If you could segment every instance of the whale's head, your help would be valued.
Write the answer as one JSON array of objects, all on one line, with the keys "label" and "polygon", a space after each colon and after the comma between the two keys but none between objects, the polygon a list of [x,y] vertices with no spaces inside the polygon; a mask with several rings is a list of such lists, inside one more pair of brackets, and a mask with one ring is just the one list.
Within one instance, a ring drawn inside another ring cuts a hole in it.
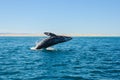
[{"label": "whale's head", "polygon": [[72,39],[72,37],[66,36],[57,36],[58,41],[61,42],[66,42]]},{"label": "whale's head", "polygon": [[72,37],[64,36],[62,36],[64,41],[66,41],[64,42],[68,41],[72,39]]}]

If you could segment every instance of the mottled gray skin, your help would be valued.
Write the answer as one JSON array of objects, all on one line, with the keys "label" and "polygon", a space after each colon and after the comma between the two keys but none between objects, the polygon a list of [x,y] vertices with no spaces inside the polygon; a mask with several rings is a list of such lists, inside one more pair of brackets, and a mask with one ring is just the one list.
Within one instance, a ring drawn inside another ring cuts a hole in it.
[{"label": "mottled gray skin", "polygon": [[53,34],[53,33],[46,32],[43,34],[45,34],[49,36],[51,36],[47,38],[37,44],[35,48],[38,49],[44,49],[48,47],[52,46],[56,44],[68,41],[72,39],[71,37],[65,36],[61,36]]}]

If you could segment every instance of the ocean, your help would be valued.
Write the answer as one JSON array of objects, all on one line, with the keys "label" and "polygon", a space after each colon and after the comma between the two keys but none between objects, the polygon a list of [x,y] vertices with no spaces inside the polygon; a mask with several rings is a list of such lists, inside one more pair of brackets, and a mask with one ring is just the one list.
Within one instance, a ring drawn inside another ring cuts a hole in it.
[{"label": "ocean", "polygon": [[56,45],[52,47],[54,49],[50,50],[31,50],[30,48],[34,46],[35,46],[35,42],[44,39],[44,37],[0,37],[0,80],[120,80],[120,37],[75,37],[70,41]]}]

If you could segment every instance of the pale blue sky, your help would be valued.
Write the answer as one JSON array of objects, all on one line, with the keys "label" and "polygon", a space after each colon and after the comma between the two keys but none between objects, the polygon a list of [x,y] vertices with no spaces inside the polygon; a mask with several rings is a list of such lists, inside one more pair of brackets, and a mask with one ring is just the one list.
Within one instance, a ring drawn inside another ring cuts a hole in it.
[{"label": "pale blue sky", "polygon": [[68,33],[91,34],[120,34],[120,0],[0,0],[0,32],[4,32],[21,33],[42,33],[45,31],[49,31],[59,33]]}]

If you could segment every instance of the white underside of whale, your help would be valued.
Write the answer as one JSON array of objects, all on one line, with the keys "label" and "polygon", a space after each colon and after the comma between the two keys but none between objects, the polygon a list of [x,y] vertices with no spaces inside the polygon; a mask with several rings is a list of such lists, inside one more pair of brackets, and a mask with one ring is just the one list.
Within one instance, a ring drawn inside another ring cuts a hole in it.
[{"label": "white underside of whale", "polygon": [[34,50],[56,50],[54,48],[50,47],[43,49],[36,49],[36,47],[32,47],[29,49]]}]

